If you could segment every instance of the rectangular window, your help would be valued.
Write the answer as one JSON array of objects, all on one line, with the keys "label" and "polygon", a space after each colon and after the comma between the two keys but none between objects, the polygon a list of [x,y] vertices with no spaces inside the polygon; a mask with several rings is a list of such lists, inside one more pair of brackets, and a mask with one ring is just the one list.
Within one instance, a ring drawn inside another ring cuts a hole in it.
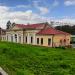
[{"label": "rectangular window", "polygon": [[17,34],[15,34],[15,41],[17,44]]},{"label": "rectangular window", "polygon": [[33,43],[33,37],[31,37],[31,43]]},{"label": "rectangular window", "polygon": [[27,42],[27,35],[26,37],[26,44]]},{"label": "rectangular window", "polygon": [[43,38],[41,38],[41,45],[43,45]]},{"label": "rectangular window", "polygon": [[39,38],[37,38],[37,44],[39,44]]},{"label": "rectangular window", "polygon": [[49,37],[48,39],[48,45],[52,44],[51,43],[51,39]]}]

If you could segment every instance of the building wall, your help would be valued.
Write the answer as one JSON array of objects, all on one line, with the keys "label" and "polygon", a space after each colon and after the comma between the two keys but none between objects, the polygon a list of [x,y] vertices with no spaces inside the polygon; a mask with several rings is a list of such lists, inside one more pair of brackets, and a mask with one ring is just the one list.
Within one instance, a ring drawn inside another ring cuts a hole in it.
[{"label": "building wall", "polygon": [[[41,45],[41,38],[43,38],[43,45],[41,46],[49,46],[48,43],[48,38],[51,38],[51,43],[50,47],[56,47],[63,46],[70,45],[70,35],[65,35],[67,36],[63,35],[39,35],[37,36],[36,37],[36,45]],[[37,44],[37,38],[39,38],[39,44]],[[62,40],[62,44],[61,45],[60,40]],[[64,42],[64,38],[66,41],[67,42]]]},{"label": "building wall", "polygon": [[[27,38],[27,44],[30,44],[35,45],[36,43],[36,33],[40,30],[28,30],[24,31],[24,43],[26,43],[26,36]],[[33,39],[32,44],[31,41],[31,36]]]},{"label": "building wall", "polygon": [[[23,43],[25,44],[32,44],[35,45],[36,43],[36,33],[40,30],[28,30],[24,31],[22,30],[14,31],[15,30],[6,32],[6,40],[10,42]],[[15,40],[15,33],[17,36],[17,42]],[[33,42],[31,43],[31,37],[33,37]],[[13,42],[11,38],[11,37],[13,37]],[[26,42],[26,36],[27,38],[27,43]]]},{"label": "building wall", "polygon": [[6,41],[6,35],[1,35],[1,41]]},{"label": "building wall", "polygon": [[[23,31],[21,28],[21,30],[17,27],[15,25],[15,27],[10,30],[12,31],[7,31],[6,34],[6,41],[19,43],[30,44],[35,45],[46,46],[53,47],[54,45],[54,47],[58,46],[56,47],[60,46],[61,42],[60,44],[60,40],[64,40],[65,39],[66,40],[66,44],[62,43],[62,47],[64,45],[69,45],[70,43],[70,35],[65,35],[67,36],[60,34],[62,35],[58,34],[60,35],[36,35],[37,32],[39,32],[39,30],[27,30]],[[48,44],[48,39],[51,39],[50,44],[49,46]],[[37,44],[37,38],[39,38],[39,44]],[[43,44],[41,44],[41,38],[43,38]],[[31,41],[31,36],[33,39],[32,44]],[[17,35],[17,39],[16,40],[15,35]],[[27,43],[26,40],[26,36],[27,38]],[[13,41],[12,39],[13,37]]]},{"label": "building wall", "polygon": [[[44,46],[47,46],[52,47],[52,39],[52,35],[37,35],[36,38],[36,45]],[[49,46],[48,43],[48,38],[50,38],[51,40],[51,44]],[[41,45],[41,38],[43,38],[43,44]],[[39,38],[39,44],[37,44],[37,38]]]},{"label": "building wall", "polygon": [[[19,43],[23,43],[23,31],[10,31],[6,32],[6,41]],[[17,39],[15,39],[15,35],[17,35]],[[19,41],[19,37],[21,37],[21,41]]]},{"label": "building wall", "polygon": [[[56,47],[61,46],[70,45],[70,35],[62,35],[58,34],[60,35],[54,35],[53,38],[53,46],[58,46]],[[63,41],[66,40],[66,42]],[[61,42],[62,40],[62,44]],[[60,40],[61,40],[61,41],[60,42]]]},{"label": "building wall", "polygon": [[[10,42],[22,43],[27,44],[38,45],[43,46],[45,46],[54,47],[52,46],[57,47],[61,45],[60,40],[63,40],[64,41],[64,38],[66,41],[65,45],[64,42],[62,43],[62,46],[66,45],[70,45],[70,35],[65,35],[67,36],[63,35],[37,35],[35,34],[39,31],[37,30],[25,30],[27,31],[22,32],[24,31],[11,31],[6,33],[6,40]],[[51,44],[49,46],[48,43],[48,38],[52,39],[51,40]],[[15,33],[17,36],[17,41],[15,41]],[[43,44],[41,45],[41,38],[43,38]],[[39,44],[37,44],[37,38],[39,38]],[[31,37],[33,37],[33,41],[31,44]],[[11,36],[13,36],[13,40],[12,42]],[[26,36],[27,38],[27,43],[26,40]],[[7,38],[7,36],[8,36],[8,37]]]}]

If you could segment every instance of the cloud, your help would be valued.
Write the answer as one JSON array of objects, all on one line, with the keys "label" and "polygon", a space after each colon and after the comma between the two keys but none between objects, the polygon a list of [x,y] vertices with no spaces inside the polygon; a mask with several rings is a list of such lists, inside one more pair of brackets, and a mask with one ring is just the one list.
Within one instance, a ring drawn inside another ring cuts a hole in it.
[{"label": "cloud", "polygon": [[65,0],[64,4],[67,6],[70,6],[75,5],[75,0]]},{"label": "cloud", "polygon": [[34,23],[45,22],[46,20],[46,18],[44,17],[42,17],[37,14],[32,12],[32,10],[22,11],[18,11],[14,10],[16,11],[10,11],[13,10],[9,7],[5,6],[0,6],[0,26],[3,28],[7,27],[6,26],[7,21],[10,20],[12,22],[21,23],[21,24]]},{"label": "cloud", "polygon": [[49,10],[47,7],[37,7],[37,9],[39,9],[42,15],[45,14],[46,14],[50,11]]},{"label": "cloud", "polygon": [[[40,11],[40,14],[44,15],[49,13],[51,10],[59,5],[59,1],[58,0],[54,0],[52,4],[50,6],[50,4],[45,1],[47,0],[40,1],[42,0],[37,0],[39,1],[33,1],[33,6]],[[41,5],[40,6],[40,4],[41,4]]]},{"label": "cloud", "polygon": [[5,6],[0,6],[0,13],[3,13],[9,10],[10,9]]},{"label": "cloud", "polygon": [[63,19],[62,20],[63,23],[75,24],[75,19],[65,18]]},{"label": "cloud", "polygon": [[56,0],[55,0],[52,5],[52,7],[55,7],[59,5],[59,2]]},{"label": "cloud", "polygon": [[30,5],[17,5],[16,8],[30,8],[32,6]]},{"label": "cloud", "polygon": [[39,13],[43,15],[48,13],[49,11],[48,7],[44,6],[41,6],[38,4],[42,3],[42,2],[38,0],[39,1],[33,1],[33,6],[41,12]]}]

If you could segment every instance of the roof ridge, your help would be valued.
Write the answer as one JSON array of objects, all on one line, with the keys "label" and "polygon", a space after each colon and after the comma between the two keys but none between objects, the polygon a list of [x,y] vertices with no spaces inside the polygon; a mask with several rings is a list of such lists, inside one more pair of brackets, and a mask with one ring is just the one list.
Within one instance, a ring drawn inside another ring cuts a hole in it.
[{"label": "roof ridge", "polygon": [[52,27],[48,27],[50,28],[44,29],[42,30],[37,33],[37,34],[41,34],[45,35],[48,34],[46,35],[55,34],[60,34],[69,35],[69,33],[64,32],[56,29]]}]

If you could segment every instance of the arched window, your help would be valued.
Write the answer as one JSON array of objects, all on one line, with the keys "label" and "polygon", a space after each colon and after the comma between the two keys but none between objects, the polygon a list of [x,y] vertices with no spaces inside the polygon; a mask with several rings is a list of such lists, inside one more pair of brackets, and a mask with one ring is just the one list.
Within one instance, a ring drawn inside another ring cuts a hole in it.
[{"label": "arched window", "polygon": [[17,34],[15,34],[15,42],[17,42]]},{"label": "arched window", "polygon": [[64,39],[64,43],[66,43],[66,39]]},{"label": "arched window", "polygon": [[60,46],[62,46],[63,42],[62,38],[61,40],[60,38]]},{"label": "arched window", "polygon": [[60,40],[61,45],[62,44],[62,40]]},{"label": "arched window", "polygon": [[48,45],[52,44],[51,43],[51,38],[48,38]]},{"label": "arched window", "polygon": [[27,35],[26,37],[26,44],[27,42]]},{"label": "arched window", "polygon": [[43,38],[41,38],[41,45],[43,45]]},{"label": "arched window", "polygon": [[66,39],[64,39],[64,45],[66,45]]},{"label": "arched window", "polygon": [[39,44],[39,38],[37,38],[37,44]]}]

